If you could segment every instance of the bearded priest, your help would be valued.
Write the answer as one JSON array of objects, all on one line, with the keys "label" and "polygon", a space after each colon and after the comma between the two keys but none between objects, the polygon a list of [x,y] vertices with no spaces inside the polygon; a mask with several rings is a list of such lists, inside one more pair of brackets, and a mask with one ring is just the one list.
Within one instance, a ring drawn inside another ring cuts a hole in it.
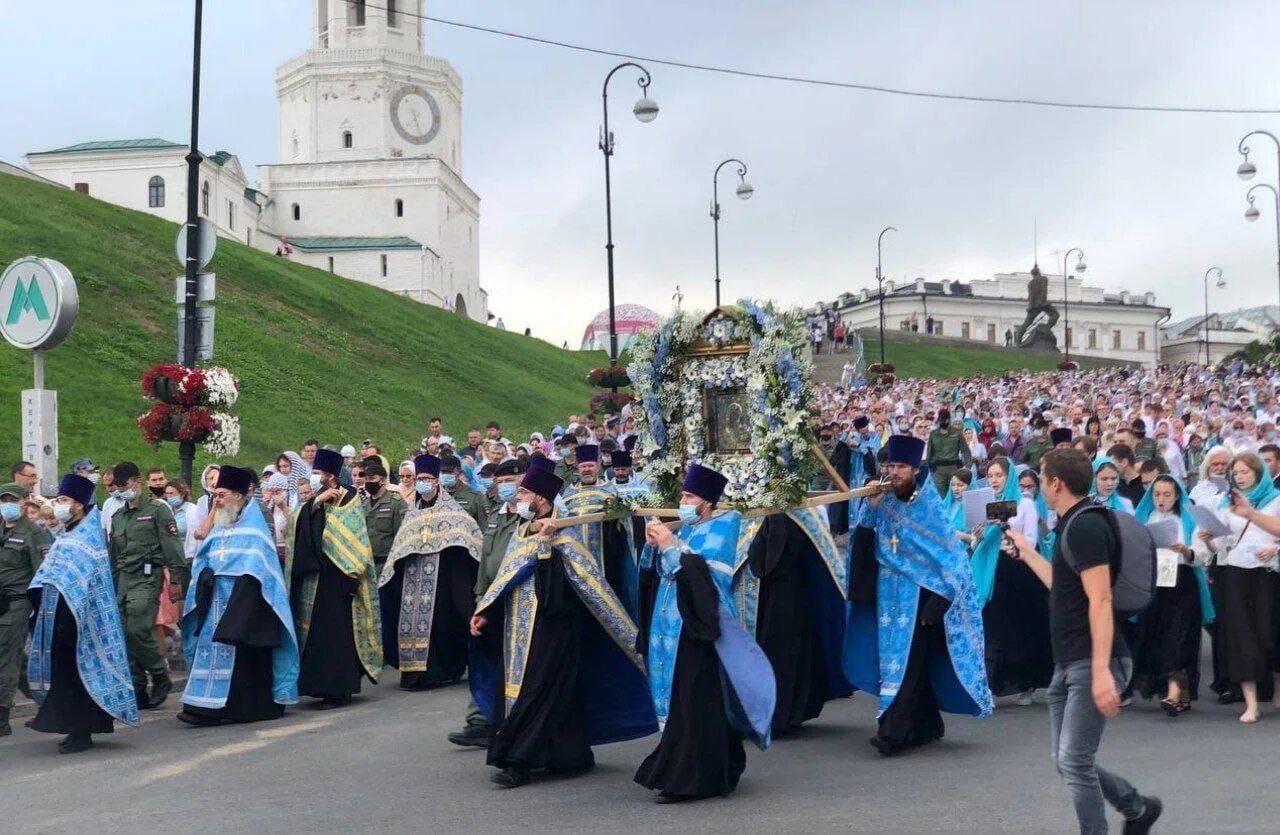
[{"label": "bearded priest", "polygon": [[885,757],[941,739],[945,731],[941,711],[988,717],[992,711],[992,698],[986,677],[981,611],[966,549],[947,522],[933,480],[920,471],[925,442],[912,436],[898,435],[890,437],[883,471],[889,482],[884,495],[867,498],[858,525],[851,535],[850,606],[843,667],[851,684],[879,698],[879,732],[869,741]]},{"label": "bearded priest", "polygon": [[252,500],[254,473],[237,467],[222,466],[213,494],[214,527],[196,554],[181,623],[184,653],[190,673],[177,719],[194,727],[275,719],[282,717],[286,705],[298,702],[299,652],[286,584],[271,533],[257,501]]},{"label": "bearded priest", "polygon": [[355,492],[343,488],[338,480],[345,461],[335,450],[319,449],[311,466],[321,480],[317,493],[295,511],[289,526],[286,574],[291,585],[290,600],[302,657],[298,683],[300,694],[320,699],[319,709],[333,709],[349,704],[360,691],[364,675],[376,684],[383,665],[379,601],[376,592],[376,574],[362,506]]}]

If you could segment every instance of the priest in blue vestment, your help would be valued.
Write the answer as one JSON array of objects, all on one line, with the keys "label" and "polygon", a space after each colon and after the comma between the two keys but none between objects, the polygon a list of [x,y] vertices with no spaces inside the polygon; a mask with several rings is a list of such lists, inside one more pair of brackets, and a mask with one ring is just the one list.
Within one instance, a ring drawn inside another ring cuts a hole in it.
[{"label": "priest in blue vestment", "polygon": [[492,779],[502,789],[527,785],[535,768],[564,775],[585,771],[595,764],[591,746],[644,737],[658,729],[640,655],[635,651],[637,629],[606,580],[594,555],[584,546],[579,526],[558,528],[548,523],[563,480],[542,468],[527,471],[517,491],[517,512],[523,520],[512,537],[496,577],[477,604],[470,626],[483,651],[474,655],[469,680],[474,700],[491,724],[487,763],[498,768]]},{"label": "priest in blue vestment", "polygon": [[[871,426],[869,420],[864,414],[853,419],[853,430],[848,437],[846,443],[850,446],[849,467],[846,482],[850,487],[858,488],[879,477],[878,455],[881,448],[880,436]],[[859,497],[848,502],[848,515],[850,527],[854,526],[860,516],[864,500]]]},{"label": "priest in blue vestment", "polygon": [[140,725],[137,701],[132,685],[124,636],[100,513],[94,505],[94,482],[75,474],[62,477],[53,513],[65,531],[56,539],[27,590],[34,610],[32,644],[28,667],[28,679],[32,695],[40,708],[30,726],[38,732],[67,734],[59,745],[59,753],[78,753],[93,747],[91,734],[113,733],[115,720],[134,726]]},{"label": "priest in blue vestment", "polygon": [[181,623],[184,654],[190,672],[177,718],[188,725],[200,726],[279,719],[288,704],[297,704],[300,657],[286,583],[273,538],[257,501],[253,500],[254,472],[229,465],[221,467],[215,487],[212,509],[215,524],[195,556]]},{"label": "priest in blue vestment", "polygon": [[911,436],[891,436],[884,471],[889,481],[884,495],[867,499],[859,525],[853,534],[849,617],[844,658],[845,673],[856,688],[879,696],[879,727],[870,743],[886,756],[943,738],[945,730],[941,711],[987,717],[992,712],[992,698],[986,679],[981,611],[965,549],[946,519],[932,479],[920,473],[925,442]]},{"label": "priest in blue vestment", "polygon": [[744,735],[764,750],[769,744],[777,688],[772,668],[764,652],[739,622],[731,586],[743,516],[735,511],[714,515],[727,482],[722,474],[697,464],[691,464],[681,488],[679,536],[661,522],[651,522],[646,529],[648,542],[641,559],[641,572],[655,574],[658,580],[653,605],[642,607],[649,615],[647,624],[642,624],[638,649],[647,655],[649,683],[662,734],[656,749],[643,761],[634,781],[658,792],[657,802],[668,803],[725,795],[734,791],[745,768]]}]

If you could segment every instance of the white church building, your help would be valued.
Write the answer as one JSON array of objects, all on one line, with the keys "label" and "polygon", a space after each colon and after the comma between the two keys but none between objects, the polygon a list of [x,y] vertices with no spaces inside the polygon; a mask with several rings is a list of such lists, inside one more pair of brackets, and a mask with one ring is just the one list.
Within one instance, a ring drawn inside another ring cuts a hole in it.
[{"label": "white church building", "polygon": [[[223,150],[205,157],[200,168],[200,214],[214,223],[219,235],[486,322],[489,299],[479,280],[479,197],[462,178],[461,133],[462,81],[448,61],[424,54],[422,0],[385,0],[376,6],[361,0],[313,0],[312,47],[277,68],[278,164],[261,166],[258,186],[251,186],[236,156]],[[186,145],[156,138],[85,142],[26,155],[31,172],[104,200],[181,223],[186,220]]]}]

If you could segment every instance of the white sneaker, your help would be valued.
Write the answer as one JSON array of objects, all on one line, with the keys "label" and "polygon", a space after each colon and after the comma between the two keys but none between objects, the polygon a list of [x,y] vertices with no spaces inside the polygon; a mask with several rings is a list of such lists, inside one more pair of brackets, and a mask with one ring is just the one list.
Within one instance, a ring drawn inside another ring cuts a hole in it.
[{"label": "white sneaker", "polygon": [[1034,689],[1030,689],[1019,694],[1016,702],[1018,706],[1029,706],[1033,704],[1033,699]]}]

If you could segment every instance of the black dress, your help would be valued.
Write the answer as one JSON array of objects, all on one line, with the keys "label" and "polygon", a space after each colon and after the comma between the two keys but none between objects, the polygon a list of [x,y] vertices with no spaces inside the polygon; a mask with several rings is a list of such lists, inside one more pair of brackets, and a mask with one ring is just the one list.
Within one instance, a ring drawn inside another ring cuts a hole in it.
[{"label": "black dress", "polygon": [[917,620],[905,671],[897,695],[879,719],[877,738],[891,750],[914,747],[942,739],[945,733],[945,725],[928,671],[939,655],[946,656],[949,651],[942,619],[950,604],[947,599],[921,588]]},{"label": "black dress", "polygon": [[[475,588],[478,565],[465,548],[451,547],[443,550],[439,555],[437,576],[434,588],[435,599],[431,622],[431,632],[426,671],[401,672],[400,687],[406,689],[423,689],[457,681],[466,673],[470,639],[469,622],[475,608]],[[403,582],[406,563],[412,559],[424,560],[425,556],[415,555],[399,560],[395,565],[393,577],[380,591],[382,614],[382,640],[386,665],[399,668],[399,633],[403,593]]]},{"label": "black dress", "polygon": [[508,714],[505,705],[502,655],[503,605],[494,606],[485,633],[487,651],[497,660],[498,680],[487,763],[500,768],[534,769],[543,768],[566,773],[592,767],[595,758],[587,740],[584,706],[580,676],[584,619],[591,616],[570,584],[558,553],[551,558],[538,561],[533,572],[538,606],[520,694]]},{"label": "black dress", "polygon": [[50,671],[51,675],[50,688],[32,724],[33,729],[41,732],[74,735],[110,733],[114,730],[114,719],[91,698],[81,679],[77,662],[78,629],[76,621],[65,601],[59,597],[55,617],[51,646]]},{"label": "black dress", "polygon": [[1048,589],[1024,563],[1001,555],[997,561],[992,598],[983,609],[985,655],[989,685],[994,696],[1003,696],[1049,686],[1054,667],[1049,632]]},{"label": "black dress", "polygon": [[[206,719],[218,719],[235,722],[249,722],[278,719],[285,713],[285,706],[273,701],[273,650],[282,644],[282,625],[275,612],[263,597],[259,580],[251,575],[242,575],[236,578],[230,598],[212,637],[214,641],[236,647],[236,654],[226,703],[223,708],[215,709],[183,704],[184,713]],[[210,569],[205,569],[197,580],[196,597],[196,635],[200,632],[209,613],[217,575]]]},{"label": "black dress", "polygon": [[1170,676],[1178,676],[1183,686],[1191,688],[1187,699],[1196,698],[1199,673],[1202,626],[1202,616],[1199,590],[1192,565],[1182,564],[1178,567],[1175,587],[1157,589],[1151,605],[1140,616],[1134,662],[1135,689],[1146,698],[1163,694]]},{"label": "black dress", "polygon": [[292,570],[291,603],[295,612],[300,610],[300,593],[307,574],[319,574],[308,633],[302,649],[298,688],[301,695],[322,698],[346,698],[360,692],[364,670],[356,649],[352,611],[354,598],[359,590],[359,580],[343,574],[322,551],[322,539],[325,521],[325,510],[310,500],[300,512],[297,524]]},{"label": "black dress", "polygon": [[1220,615],[1223,646],[1225,650],[1225,672],[1230,681],[1237,683],[1252,681],[1259,684],[1259,698],[1269,697],[1275,636],[1273,617],[1276,575],[1266,568],[1244,568],[1228,565],[1223,568],[1223,609]]},{"label": "black dress", "polygon": [[[746,765],[742,736],[730,726],[724,707],[723,674],[714,643],[719,636],[719,593],[704,558],[684,553],[681,558],[681,570],[675,575],[677,603],[683,622],[677,648],[669,714],[657,747],[642,763],[635,776],[635,782],[668,795],[690,799],[726,795],[735,789]],[[638,635],[637,650],[647,658],[648,633],[645,629]]]},{"label": "black dress", "polygon": [[777,683],[777,699],[772,725],[776,735],[794,731],[805,721],[819,716],[827,698],[828,672],[820,638],[815,633],[815,608],[810,602],[808,561],[821,561],[815,546],[794,521],[784,514],[766,517],[750,547],[748,565],[760,582],[755,638],[772,664]]}]

